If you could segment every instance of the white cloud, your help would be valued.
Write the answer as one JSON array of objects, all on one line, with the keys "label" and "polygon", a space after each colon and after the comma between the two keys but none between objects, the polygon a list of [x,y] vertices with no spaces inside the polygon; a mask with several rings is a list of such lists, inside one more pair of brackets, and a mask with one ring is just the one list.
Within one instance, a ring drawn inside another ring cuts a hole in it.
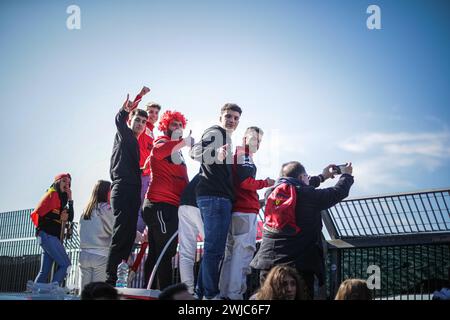
[{"label": "white cloud", "polygon": [[[430,173],[434,172],[444,165],[448,163],[450,158],[450,133],[446,130],[439,132],[433,132],[411,133],[406,132],[394,133],[370,133],[360,136],[350,138],[342,142],[339,146],[342,149],[351,153],[360,158],[354,168],[354,173],[357,178],[357,184],[362,191],[367,192],[374,190],[390,189],[393,190],[402,190],[421,187],[416,185],[412,181],[417,182],[417,173],[424,169]],[[411,174],[405,174],[410,170]]]},{"label": "white cloud", "polygon": [[450,157],[450,133],[446,131],[441,132],[429,133],[370,133],[360,137],[354,137],[346,140],[339,145],[344,150],[357,153],[363,153],[378,148],[387,154],[414,155],[421,155],[442,158],[446,158]]},{"label": "white cloud", "polygon": [[398,174],[398,170],[403,167],[416,165],[418,163],[413,160],[401,159],[383,156],[381,156],[365,161],[358,162],[354,167],[353,175],[355,174],[357,186],[366,193],[374,192],[371,190],[381,190],[385,189],[396,190],[404,190],[414,188],[416,187],[411,181],[399,178]]}]

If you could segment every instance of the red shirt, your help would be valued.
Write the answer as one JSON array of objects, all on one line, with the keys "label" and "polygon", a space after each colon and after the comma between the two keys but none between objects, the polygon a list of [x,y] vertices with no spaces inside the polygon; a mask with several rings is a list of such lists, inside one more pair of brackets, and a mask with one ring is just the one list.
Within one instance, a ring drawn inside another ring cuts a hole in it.
[{"label": "red shirt", "polygon": [[236,149],[235,158],[234,156],[235,162],[233,170],[233,178],[235,190],[235,199],[233,205],[233,212],[253,213],[257,214],[260,208],[257,190],[268,187],[267,180],[256,180],[255,178],[257,170],[250,153],[245,151],[243,147],[239,146]]},{"label": "red shirt", "polygon": [[[149,122],[148,121],[145,129],[144,132],[140,135],[138,139],[140,156],[139,164],[140,168],[143,168],[145,163],[147,159],[150,155],[153,147],[154,139],[153,131],[154,125]],[[150,165],[147,165],[143,170],[142,174],[146,176],[151,174],[151,170]]]},{"label": "red shirt", "polygon": [[171,204],[175,206],[179,206],[181,194],[189,182],[188,178],[187,169],[183,156],[180,150],[173,152],[174,148],[179,144],[184,142],[181,140],[172,141],[169,136],[162,136],[155,140],[150,157],[150,161],[152,176],[152,181],[146,194],[146,198],[153,202],[162,202]]},{"label": "red shirt", "polygon": [[[154,125],[147,121],[146,127],[143,133],[139,136],[138,140],[139,148],[139,166],[142,170],[142,175],[146,176],[151,174],[150,164],[146,164],[146,160],[150,155],[153,145],[154,138],[153,131]],[[142,96],[139,94],[134,98],[134,103],[136,103],[136,107],[138,106],[140,101],[142,100]],[[129,119],[126,121],[128,122],[131,120]],[[146,166],[144,169],[144,164]]]}]

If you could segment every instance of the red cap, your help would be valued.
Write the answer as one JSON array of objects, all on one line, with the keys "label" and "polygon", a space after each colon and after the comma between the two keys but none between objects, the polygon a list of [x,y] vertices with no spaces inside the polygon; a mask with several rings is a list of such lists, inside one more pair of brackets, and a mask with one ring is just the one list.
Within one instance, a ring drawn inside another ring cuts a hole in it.
[{"label": "red cap", "polygon": [[71,177],[69,173],[61,173],[57,175],[56,175],[54,179],[54,183],[55,182],[65,177],[69,177],[67,178],[71,179]]}]

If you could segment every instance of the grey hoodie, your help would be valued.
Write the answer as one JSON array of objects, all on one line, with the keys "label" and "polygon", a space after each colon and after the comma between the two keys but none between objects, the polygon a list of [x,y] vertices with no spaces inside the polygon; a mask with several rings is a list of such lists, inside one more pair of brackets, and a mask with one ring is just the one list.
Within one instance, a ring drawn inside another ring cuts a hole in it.
[{"label": "grey hoodie", "polygon": [[107,253],[110,249],[115,219],[111,208],[108,203],[99,203],[96,208],[93,209],[90,220],[86,220],[81,217],[80,220],[80,245],[81,249],[90,249],[103,250]]}]

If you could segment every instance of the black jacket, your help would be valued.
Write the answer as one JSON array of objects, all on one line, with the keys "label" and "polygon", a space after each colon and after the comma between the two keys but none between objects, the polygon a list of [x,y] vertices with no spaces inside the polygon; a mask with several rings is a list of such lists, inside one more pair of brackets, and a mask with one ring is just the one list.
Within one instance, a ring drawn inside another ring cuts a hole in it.
[{"label": "black jacket", "polygon": [[120,183],[121,184],[139,186],[141,185],[139,161],[139,147],[138,142],[132,130],[127,126],[127,121],[129,113],[122,108],[121,108],[117,115],[115,120],[117,128],[117,132],[115,136],[110,165],[110,176],[113,185]]},{"label": "black jacket", "polygon": [[185,188],[182,194],[181,195],[180,202],[180,206],[183,205],[187,205],[195,207],[197,207],[196,198],[196,193],[195,191],[197,186],[200,179],[200,174],[197,174],[189,183]]},{"label": "black jacket", "polygon": [[[216,125],[207,129],[202,136],[202,139],[191,148],[190,155],[194,160],[201,162],[201,167],[200,180],[197,186],[196,192],[196,196],[213,196],[226,198],[232,201],[234,200],[234,192],[232,176],[232,164],[233,158],[232,153],[231,138],[227,135],[226,130],[221,127]],[[216,150],[225,144],[229,144],[229,152],[227,158],[223,161],[219,162],[217,158]]]},{"label": "black jacket", "polygon": [[314,272],[319,280],[320,284],[323,284],[324,278],[324,263],[322,237],[321,232],[322,228],[321,211],[329,208],[335,205],[348,196],[350,188],[353,183],[353,176],[347,174],[343,174],[335,186],[324,189],[315,189],[315,186],[311,186],[301,185],[297,187],[296,220],[297,225],[301,228],[301,232],[294,236],[290,236],[275,234],[267,230],[263,230],[263,236],[260,248],[251,263],[251,266],[256,269],[270,270],[272,266],[286,263],[295,266],[298,270]]}]

